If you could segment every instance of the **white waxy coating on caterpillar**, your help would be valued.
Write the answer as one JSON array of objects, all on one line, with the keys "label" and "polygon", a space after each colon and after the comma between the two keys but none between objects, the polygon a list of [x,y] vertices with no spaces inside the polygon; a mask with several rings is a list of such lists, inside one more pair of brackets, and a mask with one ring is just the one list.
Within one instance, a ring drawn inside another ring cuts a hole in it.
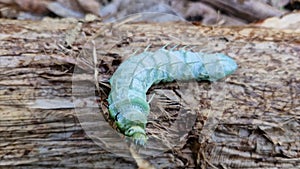
[{"label": "white waxy coating on caterpillar", "polygon": [[161,82],[170,82],[176,80],[182,81],[193,80],[204,80],[215,81],[233,73],[237,69],[237,65],[235,61],[229,57],[221,53],[209,54],[198,52],[198,53],[187,51],[182,49],[178,51],[169,51],[163,48],[153,52],[144,51],[143,53],[131,57],[121,64],[113,75],[110,80],[111,87],[111,91],[108,98],[110,115],[115,121],[120,131],[127,136],[132,138],[136,144],[143,145],[147,142],[147,138],[145,130],[147,119],[150,109],[149,104],[146,99],[146,92],[152,85]]}]

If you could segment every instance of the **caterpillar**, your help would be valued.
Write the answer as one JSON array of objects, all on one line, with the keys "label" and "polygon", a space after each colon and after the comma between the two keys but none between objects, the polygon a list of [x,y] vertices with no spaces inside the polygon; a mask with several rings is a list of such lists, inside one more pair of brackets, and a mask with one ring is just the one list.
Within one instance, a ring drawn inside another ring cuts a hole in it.
[{"label": "caterpillar", "polygon": [[117,69],[110,79],[111,90],[108,97],[109,109],[110,116],[115,122],[118,129],[126,136],[130,138],[138,145],[145,145],[147,141],[147,136],[145,130],[147,121],[147,117],[150,111],[150,106],[146,99],[146,93],[152,85],[162,82],[171,82],[175,80],[182,81],[186,81],[194,79],[198,81],[202,80],[215,81],[233,73],[238,68],[236,63],[232,58],[221,53],[210,54],[199,52],[192,52],[182,48],[178,50],[168,50],[164,47],[152,52],[146,50],[143,52],[134,56],[132,56],[123,62]]}]

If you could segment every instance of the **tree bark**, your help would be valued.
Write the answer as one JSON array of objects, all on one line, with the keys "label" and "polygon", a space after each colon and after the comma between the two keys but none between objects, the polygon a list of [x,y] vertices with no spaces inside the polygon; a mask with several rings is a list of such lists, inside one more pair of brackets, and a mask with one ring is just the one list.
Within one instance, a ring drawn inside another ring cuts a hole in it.
[{"label": "tree bark", "polygon": [[[144,157],[148,167],[163,168],[299,168],[300,164],[300,64],[300,34],[289,30],[279,30],[251,27],[206,27],[177,22],[163,23],[123,23],[106,24],[99,21],[88,22],[68,19],[58,20],[47,19],[42,21],[28,21],[0,20],[0,136],[0,166],[4,168],[65,168],[145,168],[134,153],[127,157],[121,157],[95,143],[81,123],[73,103],[84,98],[84,91],[92,90],[97,93],[101,89],[96,98],[102,110],[107,117],[106,96],[109,91],[108,79],[122,61],[138,49],[143,50],[150,44],[149,50],[156,50],[167,44],[179,44],[178,48],[185,46],[191,47],[193,51],[214,52],[225,53],[237,61],[239,68],[234,74],[221,81],[210,84],[205,82],[196,83],[203,92],[195,97],[199,97],[198,106],[192,108],[197,112],[197,119],[193,125],[193,129],[183,137],[180,144],[156,155]],[[149,90],[162,91],[167,98],[167,93],[176,94],[175,84],[161,84]],[[149,124],[147,131],[153,134],[166,131],[167,125],[158,119],[161,129]],[[78,84],[88,80],[95,89],[82,85],[79,93],[72,91],[72,82]],[[98,73],[94,74],[95,54],[97,55],[97,67]],[[72,73],[77,70],[83,70],[90,73]],[[182,99],[188,102],[188,98],[183,95]],[[156,120],[149,120],[149,123],[154,124]],[[95,78],[99,83],[95,84]],[[172,104],[166,104],[169,108]]]}]

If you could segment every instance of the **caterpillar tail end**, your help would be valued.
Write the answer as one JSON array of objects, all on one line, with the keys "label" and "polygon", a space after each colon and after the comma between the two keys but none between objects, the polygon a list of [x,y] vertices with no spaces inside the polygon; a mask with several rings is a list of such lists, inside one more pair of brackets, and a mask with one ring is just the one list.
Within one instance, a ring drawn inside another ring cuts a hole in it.
[{"label": "caterpillar tail end", "polygon": [[125,133],[125,135],[129,137],[134,143],[135,144],[139,146],[145,146],[147,142],[148,137],[147,136],[144,129],[140,126],[131,126]]},{"label": "caterpillar tail end", "polygon": [[148,139],[146,135],[142,133],[135,133],[132,137],[134,143],[139,146],[145,146],[147,142],[147,138]]}]

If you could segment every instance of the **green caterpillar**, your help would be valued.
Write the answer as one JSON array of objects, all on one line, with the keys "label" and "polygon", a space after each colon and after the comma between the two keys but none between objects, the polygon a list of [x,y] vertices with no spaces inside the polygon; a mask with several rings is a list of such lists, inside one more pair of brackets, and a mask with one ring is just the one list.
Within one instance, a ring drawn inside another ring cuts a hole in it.
[{"label": "green caterpillar", "polygon": [[191,80],[193,79],[198,81],[203,80],[215,81],[233,73],[237,69],[237,65],[235,61],[229,57],[221,53],[209,54],[198,52],[185,51],[183,48],[177,51],[172,50],[168,51],[165,47],[153,52],[145,51],[137,55],[131,57],[121,64],[110,79],[111,89],[108,99],[110,117],[114,119],[119,130],[125,135],[133,139],[134,142],[139,145],[145,145],[147,141],[147,138],[145,130],[147,121],[147,117],[150,111],[149,104],[146,99],[146,92],[152,85],[161,82],[171,82],[175,80],[184,81]]}]

